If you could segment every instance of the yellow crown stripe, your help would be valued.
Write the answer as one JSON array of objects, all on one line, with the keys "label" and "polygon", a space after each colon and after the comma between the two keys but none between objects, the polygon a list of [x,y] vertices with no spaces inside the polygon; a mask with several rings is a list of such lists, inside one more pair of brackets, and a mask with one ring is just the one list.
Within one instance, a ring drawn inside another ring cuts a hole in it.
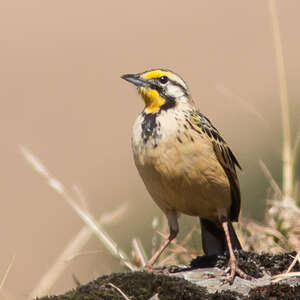
[{"label": "yellow crown stripe", "polygon": [[143,74],[142,77],[142,78],[147,79],[158,78],[162,76],[169,76],[169,72],[165,71],[157,70],[153,70],[155,71],[150,71]]}]

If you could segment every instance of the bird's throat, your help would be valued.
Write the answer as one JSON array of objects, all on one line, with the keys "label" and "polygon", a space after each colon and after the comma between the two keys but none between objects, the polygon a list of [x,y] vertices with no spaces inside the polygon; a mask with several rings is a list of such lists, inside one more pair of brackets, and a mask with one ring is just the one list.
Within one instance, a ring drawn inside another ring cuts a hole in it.
[{"label": "bird's throat", "polygon": [[145,108],[144,112],[147,114],[152,113],[150,114],[157,113],[160,109],[166,102],[166,100],[160,95],[158,91],[149,87],[142,87],[138,90],[143,99],[145,103]]}]

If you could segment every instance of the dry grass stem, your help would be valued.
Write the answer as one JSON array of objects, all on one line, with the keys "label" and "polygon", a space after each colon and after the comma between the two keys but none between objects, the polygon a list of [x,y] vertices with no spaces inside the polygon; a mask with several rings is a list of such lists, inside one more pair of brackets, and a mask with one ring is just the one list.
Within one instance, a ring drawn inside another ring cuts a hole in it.
[{"label": "dry grass stem", "polygon": [[152,227],[155,232],[154,233],[152,237],[152,242],[151,257],[154,255],[157,250],[158,249],[159,249],[164,241],[163,239],[159,238],[160,237],[156,234],[158,227],[163,232],[167,232],[169,228],[168,229],[168,224],[166,218],[164,217],[161,219],[162,221],[160,224],[157,217],[155,217],[152,222]]},{"label": "dry grass stem", "polygon": [[284,196],[281,190],[264,163],[260,161],[260,165],[272,189],[267,198],[266,204],[265,225],[259,225],[254,222],[250,221],[245,225],[249,233],[251,233],[251,227],[255,227],[260,231],[255,237],[251,237],[251,234],[248,235],[247,243],[249,243],[250,248],[256,249],[254,242],[261,243],[256,238],[258,234],[263,241],[266,248],[262,251],[270,251],[271,249],[274,251],[297,249],[299,246],[299,231],[300,225],[299,221],[300,217],[300,210],[293,198]]},{"label": "dry grass stem", "polygon": [[12,267],[15,260],[16,255],[14,254],[9,264],[3,277],[0,283],[0,290],[2,289],[5,283],[9,273]]},{"label": "dry grass stem", "polygon": [[273,190],[278,197],[282,198],[282,193],[278,185],[274,179],[270,172],[266,166],[263,161],[260,160],[259,163],[267,179],[268,179],[271,186]]},{"label": "dry grass stem", "polygon": [[[239,223],[237,227],[238,236],[243,242],[243,249],[248,251],[265,252],[281,253],[284,249],[281,244],[286,245],[283,241],[287,241],[286,240],[285,237],[275,228],[271,226],[266,224],[262,224],[253,220],[250,220],[244,217],[241,217]],[[281,243],[275,241],[277,241],[282,241]]]},{"label": "dry grass stem", "polygon": [[73,187],[73,189],[74,191],[77,196],[77,198],[81,207],[87,211],[89,211],[88,204],[84,195],[80,188],[79,189],[78,185],[74,184]]},{"label": "dry grass stem", "polygon": [[54,284],[66,269],[68,267],[69,263],[74,256],[81,251],[81,250],[86,244],[91,237],[93,233],[88,226],[84,226],[79,232],[67,245],[61,254],[57,258],[53,264],[48,270],[41,278],[29,295],[28,299],[32,299],[38,296],[46,295]]},{"label": "dry grass stem", "polygon": [[[199,255],[199,251],[196,250],[186,246],[191,240],[193,234],[198,227],[196,223],[185,237],[179,244],[176,239],[173,240],[171,245],[170,246],[165,252],[165,256],[162,256],[159,262],[163,265],[167,263],[173,262],[175,263],[182,262],[186,264],[190,263],[191,257],[192,256]],[[160,232],[156,232],[160,235],[165,239],[169,236]]]},{"label": "dry grass stem", "polygon": [[117,245],[110,237],[105,231],[100,224],[97,224],[92,215],[89,214],[85,209],[81,208],[65,189],[62,183],[53,176],[51,174],[41,162],[27,149],[23,145],[20,148],[22,154],[27,161],[37,172],[45,178],[49,186],[53,188],[70,206],[78,215],[89,227],[96,235],[103,244],[110,252],[114,256],[119,258],[131,271],[136,269],[129,261],[126,254],[120,249],[119,249]]},{"label": "dry grass stem", "polygon": [[288,278],[293,277],[298,277],[300,276],[300,272],[291,272],[289,273],[284,273],[276,275],[272,277],[272,282],[275,283]]},{"label": "dry grass stem", "polygon": [[294,145],[292,151],[292,165],[296,164],[295,163],[297,153],[300,142],[300,131],[299,129],[295,139]]},{"label": "dry grass stem", "polygon": [[139,260],[142,267],[146,267],[145,266],[147,263],[148,259],[145,253],[145,251],[139,239],[135,238],[132,240],[133,248],[138,259]]},{"label": "dry grass stem", "polygon": [[67,258],[66,258],[64,262],[70,262],[80,257],[86,256],[97,255],[103,252],[99,250],[94,250],[96,251],[87,251],[75,253],[74,255],[70,256]]},{"label": "dry grass stem", "polygon": [[284,62],[280,32],[278,17],[277,2],[276,0],[269,0],[269,8],[271,20],[274,42],[278,75],[280,95],[280,99],[282,116],[283,144],[282,154],[283,166],[283,191],[284,197],[292,197],[293,185],[294,180],[293,177],[293,170],[291,146],[290,125],[289,119],[288,98],[287,86],[285,73]]},{"label": "dry grass stem", "polygon": [[[274,44],[279,85],[283,137],[282,150],[282,187],[281,189],[264,163],[259,161],[260,167],[268,180],[271,188],[268,192],[266,203],[266,208],[264,220],[264,224],[251,220],[246,219],[241,217],[237,228],[240,236],[245,245],[245,250],[254,250],[260,252],[280,252],[299,249],[300,225],[300,210],[297,204],[296,200],[298,196],[298,184],[294,177],[294,167],[296,156],[300,141],[300,130],[298,133],[293,148],[291,142],[291,136],[289,116],[288,95],[284,65],[284,61],[279,26],[277,4],[277,0],[268,0],[269,8]],[[225,94],[227,93],[226,89],[220,89]]]},{"label": "dry grass stem", "polygon": [[300,252],[298,252],[294,259],[292,263],[287,270],[286,273],[289,273],[295,265],[298,261],[299,263],[300,253]]},{"label": "dry grass stem", "polygon": [[232,92],[227,88],[221,84],[217,84],[219,85],[216,85],[216,89],[219,93],[223,95],[227,98],[232,100],[232,99],[236,101],[238,103],[245,107],[245,109],[253,115],[262,122],[265,127],[268,128],[270,127],[268,123],[263,116],[255,107],[255,106],[249,104],[249,102],[237,95]]},{"label": "dry grass stem", "polygon": [[111,211],[105,212],[102,214],[99,220],[99,222],[102,225],[106,224],[105,225],[114,223],[118,222],[128,209],[128,203],[126,202],[124,202],[115,209]]},{"label": "dry grass stem", "polygon": [[295,184],[294,193],[294,197],[295,199],[299,199],[299,185],[300,183],[298,179]]},{"label": "dry grass stem", "polygon": [[124,299],[129,300],[130,300],[128,296],[119,288],[113,284],[112,283],[108,283],[108,285],[109,285],[118,291],[124,298]]},{"label": "dry grass stem", "polygon": [[[92,230],[86,225],[79,232],[67,245],[63,251],[58,257],[55,262],[43,276],[42,276],[32,292],[29,294],[29,299],[47,294],[51,288],[61,275],[66,269],[71,261],[79,256],[95,254],[99,253],[101,251],[91,251],[83,253],[80,253],[81,250],[86,244],[93,234]],[[98,221],[98,224],[107,224],[111,223],[115,221],[114,216],[120,217],[121,213],[125,213],[125,206],[123,205],[119,207],[111,212],[105,213],[101,215]],[[82,193],[80,193],[82,202],[87,210],[86,202],[84,198]],[[76,186],[77,191],[75,192],[79,195],[79,190]],[[109,220],[108,216],[112,216]]]},{"label": "dry grass stem", "polygon": [[[97,223],[91,215],[86,211],[86,207],[84,208],[78,205],[74,199],[66,190],[61,182],[57,180],[37,158],[28,150],[24,147],[20,147],[20,151],[28,163],[41,175],[45,178],[47,182],[54,190],[60,194],[60,195],[70,206],[79,216],[87,225],[92,232],[97,236],[106,248],[110,251],[112,255],[119,258],[131,271],[136,269],[129,261],[126,255],[109,236],[104,230],[101,225]],[[84,227],[83,232],[79,233],[80,238],[77,240],[72,242],[71,245],[82,243],[80,240],[82,236],[86,237],[87,235],[88,229]],[[43,286],[44,284],[49,285],[56,276],[57,268],[52,275],[48,274],[47,276],[53,277],[49,282],[49,278],[45,282],[39,283]],[[70,252],[66,257],[64,251],[64,258],[70,256]],[[36,294],[32,295],[36,297]],[[62,267],[60,265],[59,269]],[[71,252],[74,254],[74,251]],[[33,291],[36,292],[36,289]],[[56,268],[55,266],[52,267]]]}]

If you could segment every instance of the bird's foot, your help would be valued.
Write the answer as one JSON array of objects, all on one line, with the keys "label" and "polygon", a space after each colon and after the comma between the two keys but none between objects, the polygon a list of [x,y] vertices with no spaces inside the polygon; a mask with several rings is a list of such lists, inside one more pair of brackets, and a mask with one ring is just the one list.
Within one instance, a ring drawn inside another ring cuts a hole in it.
[{"label": "bird's foot", "polygon": [[228,266],[224,273],[227,274],[229,273],[229,278],[225,279],[225,283],[229,283],[231,285],[234,281],[236,275],[237,275],[242,278],[248,280],[252,280],[253,278],[253,277],[247,274],[242,270],[239,267],[237,261],[237,259],[229,259]]}]

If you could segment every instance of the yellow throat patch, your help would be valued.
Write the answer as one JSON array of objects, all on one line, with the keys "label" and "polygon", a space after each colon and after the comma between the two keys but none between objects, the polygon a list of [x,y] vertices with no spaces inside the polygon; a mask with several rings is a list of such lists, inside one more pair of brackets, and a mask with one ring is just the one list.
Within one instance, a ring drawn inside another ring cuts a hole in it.
[{"label": "yellow throat patch", "polygon": [[141,87],[141,88],[137,89],[144,100],[146,108],[145,107],[145,112],[148,113],[155,113],[159,111],[160,107],[164,105],[166,102],[166,100],[160,95],[158,91],[150,88]]},{"label": "yellow throat patch", "polygon": [[[162,105],[163,106],[166,102],[166,100],[160,95],[158,91],[150,88],[141,87],[140,89],[139,87],[139,92],[144,100],[146,105],[145,112],[148,113],[154,113],[158,112]],[[169,72],[168,71],[158,70],[153,70],[143,74],[141,77],[145,79],[158,78],[162,76],[169,76]]]}]

